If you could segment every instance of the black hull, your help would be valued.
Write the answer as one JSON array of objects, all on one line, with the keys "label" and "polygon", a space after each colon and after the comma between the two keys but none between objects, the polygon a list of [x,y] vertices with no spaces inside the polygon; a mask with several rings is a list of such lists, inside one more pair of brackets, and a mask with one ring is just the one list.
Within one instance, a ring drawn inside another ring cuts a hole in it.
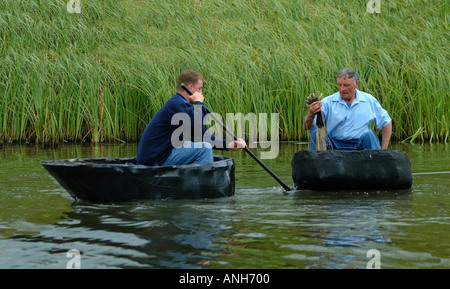
[{"label": "black hull", "polygon": [[395,150],[366,150],[344,151],[335,150],[331,151],[317,151],[303,150],[296,153],[293,158],[292,163],[292,176],[294,181],[294,185],[299,189],[323,191],[330,190],[401,190],[410,189],[412,185],[412,174],[410,162],[408,155],[404,152]]},{"label": "black hull", "polygon": [[214,163],[158,167],[136,165],[136,158],[95,158],[49,161],[40,162],[47,171],[76,199],[93,202],[119,202],[152,199],[193,199],[226,197],[234,194],[235,188],[235,166],[232,158],[221,156],[214,156]]}]

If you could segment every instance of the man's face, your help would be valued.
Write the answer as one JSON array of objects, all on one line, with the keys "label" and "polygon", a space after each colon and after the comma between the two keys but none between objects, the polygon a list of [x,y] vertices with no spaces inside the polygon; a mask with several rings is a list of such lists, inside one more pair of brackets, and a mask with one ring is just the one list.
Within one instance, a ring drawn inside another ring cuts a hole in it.
[{"label": "man's face", "polygon": [[189,103],[193,104],[197,101],[199,101],[203,102],[204,98],[203,97],[202,89],[203,85],[203,79],[200,78],[195,84],[189,84],[188,86],[189,90],[194,94],[190,95],[186,94],[185,98],[187,99]]},{"label": "man's face", "polygon": [[359,81],[354,82],[354,79],[341,77],[343,78],[337,78],[337,83],[340,94],[340,95],[344,100],[349,102],[354,100],[356,96],[356,90],[358,86],[359,82]]},{"label": "man's face", "polygon": [[201,93],[202,93],[203,82],[204,81],[200,78],[196,84],[192,84],[192,88],[189,90],[191,90],[193,94],[194,93],[198,91]]}]

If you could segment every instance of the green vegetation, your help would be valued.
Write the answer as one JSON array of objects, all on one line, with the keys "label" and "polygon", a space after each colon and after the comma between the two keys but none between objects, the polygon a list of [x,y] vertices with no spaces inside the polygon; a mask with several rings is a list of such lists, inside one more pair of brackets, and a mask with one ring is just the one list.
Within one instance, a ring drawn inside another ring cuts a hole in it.
[{"label": "green vegetation", "polygon": [[368,13],[365,0],[173,0],[81,0],[81,13],[69,14],[65,6],[70,0],[0,0],[0,142],[16,142],[57,143],[63,141],[89,141],[94,142],[137,141],[151,117],[175,91],[175,80],[179,73],[189,68],[199,71],[207,78],[204,92],[208,107],[223,116],[227,113],[280,113],[280,140],[295,140],[307,138],[307,133],[302,128],[304,99],[312,92],[321,91],[325,96],[336,91],[335,75],[341,67],[352,67],[360,73],[361,80],[360,89],[373,94],[390,113],[394,121],[393,140],[443,142],[449,139],[450,100],[447,94],[450,88],[448,22],[449,2],[445,0],[431,1],[411,0],[381,1],[381,13]]}]

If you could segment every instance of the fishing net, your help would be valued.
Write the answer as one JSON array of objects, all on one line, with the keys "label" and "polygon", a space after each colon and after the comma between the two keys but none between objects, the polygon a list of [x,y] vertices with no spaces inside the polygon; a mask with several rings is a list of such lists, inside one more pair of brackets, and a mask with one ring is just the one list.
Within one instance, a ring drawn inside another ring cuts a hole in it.
[{"label": "fishing net", "polygon": [[[317,114],[316,125],[317,125],[316,134],[316,143],[314,143],[315,146],[317,151],[323,151],[327,150],[326,142],[327,136],[326,125],[324,120],[324,116],[321,110],[320,114]],[[312,93],[306,98],[305,102],[305,106],[309,108],[310,105],[315,102],[320,101],[322,94],[319,92],[315,92],[317,93]]]}]

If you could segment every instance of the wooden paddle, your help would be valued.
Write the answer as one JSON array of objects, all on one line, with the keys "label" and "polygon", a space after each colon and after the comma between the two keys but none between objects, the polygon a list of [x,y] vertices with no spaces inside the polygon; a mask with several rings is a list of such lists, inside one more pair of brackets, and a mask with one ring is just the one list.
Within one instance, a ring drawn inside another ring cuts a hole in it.
[{"label": "wooden paddle", "polygon": [[[263,163],[246,147],[243,149],[260,165],[281,185],[286,191],[290,191],[293,190],[289,187],[276,176],[267,166]],[[221,121],[215,117],[213,113],[203,104],[203,105],[207,112],[208,113],[212,116],[215,121],[224,128],[229,135],[233,137],[234,140],[238,140],[238,139]],[[193,95],[193,94],[189,89],[183,82],[181,86],[189,95]]]}]

